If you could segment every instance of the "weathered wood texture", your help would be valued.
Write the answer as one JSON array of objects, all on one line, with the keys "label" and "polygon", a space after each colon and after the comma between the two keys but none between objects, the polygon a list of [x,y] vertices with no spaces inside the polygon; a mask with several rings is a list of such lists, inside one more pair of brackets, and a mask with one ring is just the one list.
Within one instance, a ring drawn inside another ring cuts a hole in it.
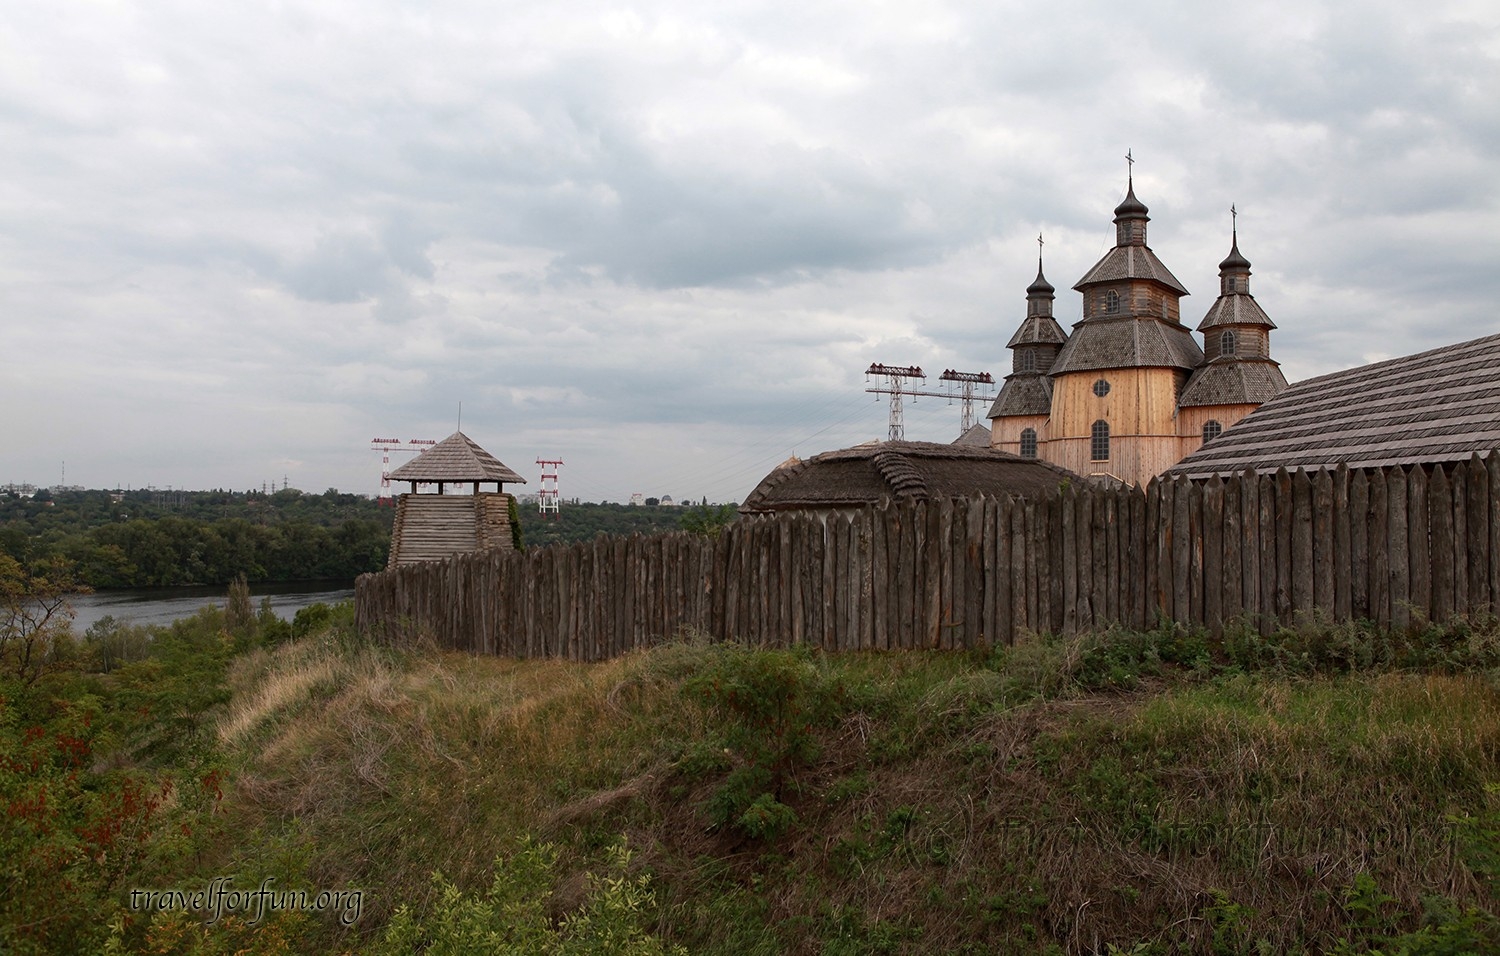
[{"label": "weathered wood texture", "polygon": [[356,619],[361,630],[392,640],[427,640],[439,647],[510,656],[602,660],[690,632],[759,645],[811,644],[830,651],[976,647],[1021,642],[1040,632],[1069,633],[1174,620],[1218,632],[1235,619],[1267,632],[1315,614],[1334,620],[1366,619],[1397,628],[1486,614],[1500,601],[1500,451],[1453,465],[1240,476],[1198,483],[1182,478],[1153,481],[1145,491],[1072,487],[1047,500],[985,498],[889,502],[827,517],[804,513],[742,518],[713,539],[685,534],[607,539],[524,552],[489,550],[363,575],[356,584]]}]

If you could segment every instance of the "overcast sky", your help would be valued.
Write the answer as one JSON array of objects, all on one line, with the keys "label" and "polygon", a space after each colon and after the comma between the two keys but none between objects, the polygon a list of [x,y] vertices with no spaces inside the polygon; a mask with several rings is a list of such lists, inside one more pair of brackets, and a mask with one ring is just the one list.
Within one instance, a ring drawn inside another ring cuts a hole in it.
[{"label": "overcast sky", "polygon": [[[553,2],[354,0],[6,0],[0,29],[0,481],[101,487],[258,488],[264,483],[375,494],[381,465],[372,437],[443,438],[459,427],[537,487],[537,457],[560,458],[563,496],[620,501],[634,493],[738,501],[779,461],[886,436],[886,406],[864,390],[870,362],[943,368],[1006,374],[1041,233],[1064,328],[1082,315],[1073,284],[1109,248],[1132,149],[1137,196],[1151,208],[1150,245],[1191,292],[1183,316],[1194,327],[1212,303],[1236,203],[1241,249],[1255,267],[1250,289],[1278,325],[1271,346],[1289,381],[1500,331],[1500,7],[1491,0],[1230,3],[1112,2]],[[907,438],[946,441],[957,436],[961,409],[938,398],[907,405]]]}]

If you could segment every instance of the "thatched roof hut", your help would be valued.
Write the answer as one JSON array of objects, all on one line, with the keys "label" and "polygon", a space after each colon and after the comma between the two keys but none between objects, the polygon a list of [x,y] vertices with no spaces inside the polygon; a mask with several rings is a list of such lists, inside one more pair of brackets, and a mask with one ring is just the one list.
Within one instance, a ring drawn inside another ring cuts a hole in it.
[{"label": "thatched roof hut", "polygon": [[988,447],[921,442],[875,442],[821,454],[806,460],[790,460],[765,477],[740,507],[741,513],[762,513],[789,510],[830,510],[859,507],[889,498],[935,499],[983,494],[1025,496],[1053,494],[1066,479],[1080,480],[1076,473],[1037,459],[1026,459]]}]

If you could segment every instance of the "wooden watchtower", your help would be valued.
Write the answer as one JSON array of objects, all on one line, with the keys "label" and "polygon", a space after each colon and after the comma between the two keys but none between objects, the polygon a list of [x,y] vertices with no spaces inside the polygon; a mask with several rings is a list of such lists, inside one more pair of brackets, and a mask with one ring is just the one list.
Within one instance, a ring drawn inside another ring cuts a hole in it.
[{"label": "wooden watchtower", "polygon": [[[391,473],[391,479],[411,483],[411,492],[400,495],[387,568],[435,560],[461,553],[496,548],[507,550],[514,548],[510,516],[512,496],[503,492],[504,483],[525,483],[525,479],[502,463],[461,432],[456,432]],[[460,488],[469,484],[471,493],[444,494],[449,485]],[[417,485],[436,485],[436,493],[417,493]],[[494,492],[481,491],[482,486],[494,483]]]}]

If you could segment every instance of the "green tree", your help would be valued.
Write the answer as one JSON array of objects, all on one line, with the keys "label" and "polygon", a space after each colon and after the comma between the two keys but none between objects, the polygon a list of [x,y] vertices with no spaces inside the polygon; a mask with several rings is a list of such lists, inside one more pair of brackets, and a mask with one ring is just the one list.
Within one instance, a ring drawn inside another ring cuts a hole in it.
[{"label": "green tree", "polygon": [[68,596],[79,591],[67,564],[59,559],[46,562],[36,569],[27,569],[9,555],[0,555],[0,667],[6,675],[26,685],[32,684],[46,672],[71,658],[72,646],[70,627],[74,614]]}]

